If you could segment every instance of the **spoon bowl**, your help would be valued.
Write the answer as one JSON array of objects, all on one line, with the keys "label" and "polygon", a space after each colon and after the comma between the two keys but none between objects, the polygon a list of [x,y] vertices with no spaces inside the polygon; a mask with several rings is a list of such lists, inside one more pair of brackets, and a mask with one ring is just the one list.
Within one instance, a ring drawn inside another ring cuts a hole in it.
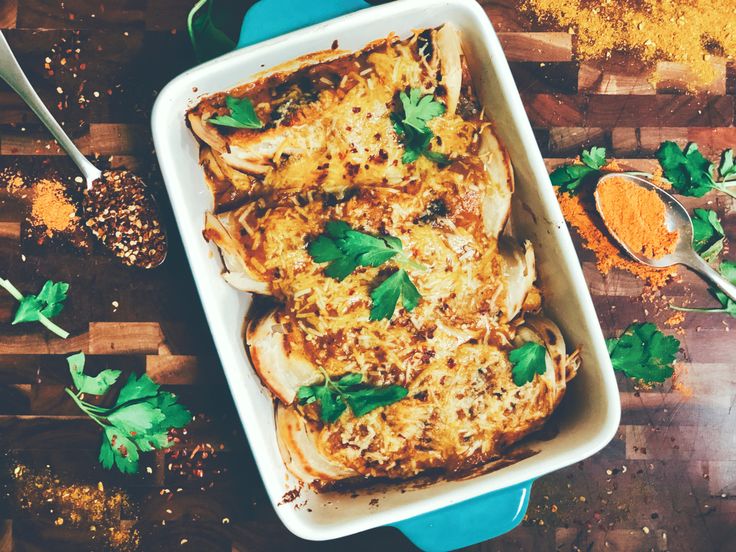
[{"label": "spoon bowl", "polygon": [[[648,180],[639,176],[622,173],[609,173],[599,179],[594,194],[597,210],[610,234],[616,242],[630,257],[643,264],[657,268],[664,268],[679,264],[684,265],[700,274],[720,289],[732,300],[736,301],[736,287],[723,277],[695,252],[693,239],[694,235],[692,220],[686,209],[677,199]],[[640,187],[657,193],[665,208],[665,227],[671,232],[677,232],[677,240],[674,251],[661,257],[656,258],[645,256],[639,251],[634,250],[616,234],[615,230],[609,225],[605,218],[601,203],[599,191],[601,184],[613,178],[626,180]]]}]

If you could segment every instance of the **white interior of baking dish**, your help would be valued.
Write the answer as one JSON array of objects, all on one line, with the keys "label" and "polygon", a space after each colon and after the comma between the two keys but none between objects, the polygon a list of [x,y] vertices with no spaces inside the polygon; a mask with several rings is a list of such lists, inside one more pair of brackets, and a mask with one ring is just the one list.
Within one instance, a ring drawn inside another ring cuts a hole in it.
[{"label": "white interior of baking dish", "polygon": [[[620,411],[617,388],[598,322],[577,258],[536,143],[501,47],[483,10],[473,0],[406,0],[376,7],[305,29],[232,53],[195,68],[174,79],[159,95],[152,117],[154,141],[167,188],[203,305],[237,409],[272,503],[288,528],[300,537],[317,540],[334,538],[397,521],[531,479],[589,457],[609,442],[618,426]],[[330,48],[335,39],[342,49],[354,50],[393,31],[405,37],[414,29],[436,26],[450,21],[461,29],[478,96],[510,153],[516,176],[514,207],[515,233],[534,242],[548,315],[560,325],[569,345],[582,345],[583,368],[571,384],[555,419],[560,432],[552,439],[532,445],[540,453],[503,469],[468,480],[436,483],[418,490],[399,484],[373,492],[364,489],[357,497],[337,493],[317,495],[306,491],[296,501],[278,506],[285,492],[295,487],[295,482],[285,469],[276,444],[272,400],[249,364],[241,337],[243,322],[252,298],[233,289],[221,277],[222,266],[215,247],[202,240],[203,215],[213,204],[198,162],[198,145],[185,124],[185,112],[202,95],[226,90],[248,80],[250,75],[301,55]],[[377,497],[378,505],[369,505]]]}]

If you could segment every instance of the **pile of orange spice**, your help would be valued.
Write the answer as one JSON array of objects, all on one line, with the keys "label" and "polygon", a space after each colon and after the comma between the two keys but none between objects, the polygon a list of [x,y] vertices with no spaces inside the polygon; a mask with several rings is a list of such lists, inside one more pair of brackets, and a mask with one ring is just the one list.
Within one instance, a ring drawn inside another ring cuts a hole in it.
[{"label": "pile of orange spice", "polygon": [[[580,237],[583,247],[593,252],[596,258],[596,267],[602,274],[607,275],[614,268],[627,271],[638,277],[654,290],[662,288],[668,281],[676,275],[676,269],[672,267],[659,269],[650,267],[633,260],[620,250],[619,246],[613,242],[603,221],[597,211],[594,196],[594,188],[585,186],[580,188],[577,194],[558,192],[558,199],[564,218]],[[613,162],[604,167],[608,171],[617,171],[621,169]]]},{"label": "pile of orange spice", "polygon": [[[519,0],[520,6],[545,28],[567,31],[575,36],[574,51],[579,60],[607,59],[615,52],[625,53],[628,58],[638,59],[643,65],[654,65],[659,61],[680,62],[688,67],[693,80],[705,84],[711,82],[718,74],[714,67],[714,58],[723,57],[730,61],[736,57],[736,5],[730,0]],[[655,73],[652,80],[658,80]]]},{"label": "pile of orange spice", "polygon": [[647,189],[624,177],[612,176],[599,183],[595,193],[598,210],[610,232],[632,252],[647,258],[659,259],[674,252],[679,239],[678,231],[667,230],[665,218],[666,206],[655,190]]},{"label": "pile of orange spice", "polygon": [[76,205],[69,199],[64,183],[54,179],[44,178],[34,185],[31,193],[30,222],[35,226],[45,228],[46,236],[51,237],[58,232],[66,232],[79,223]]}]

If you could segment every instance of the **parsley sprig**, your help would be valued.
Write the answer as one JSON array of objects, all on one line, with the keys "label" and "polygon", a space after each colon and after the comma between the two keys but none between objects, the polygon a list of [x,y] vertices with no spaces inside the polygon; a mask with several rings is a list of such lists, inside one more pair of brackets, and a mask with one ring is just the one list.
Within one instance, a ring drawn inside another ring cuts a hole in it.
[{"label": "parsley sprig", "polygon": [[692,219],[693,229],[693,245],[697,253],[701,255],[706,261],[711,262],[723,251],[725,232],[716,211],[696,208],[693,213]]},{"label": "parsley sprig", "polygon": [[303,386],[298,389],[297,396],[299,403],[303,405],[318,402],[320,406],[320,418],[326,423],[333,423],[344,413],[348,406],[356,417],[362,416],[377,408],[398,402],[408,394],[408,389],[398,385],[392,385],[381,387],[372,386],[362,383],[362,373],[349,373],[334,382],[324,370],[323,373],[325,378],[323,383],[310,386]]},{"label": "parsley sprig", "polygon": [[257,129],[261,129],[264,125],[256,113],[252,103],[249,98],[238,98],[228,95],[225,99],[226,105],[230,111],[230,115],[222,115],[211,117],[206,121],[211,124],[236,128]]},{"label": "parsley sprig", "polygon": [[76,391],[67,387],[66,392],[83,412],[103,428],[103,437],[99,459],[104,468],[111,469],[113,465],[122,473],[134,473],[138,471],[139,453],[170,447],[169,431],[173,428],[184,428],[192,419],[190,412],[178,402],[173,394],[162,390],[146,375],[131,374],[122,388],[113,406],[108,408],[89,403],[83,399],[83,394],[104,395],[118,379],[121,374],[119,370],[104,370],[94,377],[84,374],[85,356],[83,352],[67,357],[69,368]]},{"label": "parsley sprig", "polygon": [[398,95],[402,106],[403,115],[395,112],[391,117],[395,131],[406,149],[402,157],[402,163],[407,164],[415,162],[419,157],[423,156],[438,164],[445,164],[449,161],[447,156],[438,152],[434,152],[429,149],[431,142],[435,135],[427,125],[430,120],[443,114],[447,110],[443,104],[435,100],[433,95],[422,95],[422,90],[414,88],[410,90],[408,95],[403,91]]},{"label": "parsley sprig", "polygon": [[318,263],[329,263],[325,270],[327,276],[341,281],[354,271],[358,266],[377,267],[393,259],[400,269],[395,272],[374,289],[371,295],[373,303],[369,320],[391,319],[400,296],[404,307],[408,311],[412,311],[416,306],[421,296],[405,269],[426,270],[424,266],[410,258],[403,248],[400,238],[388,235],[375,236],[355,230],[345,221],[329,221],[325,227],[325,232],[309,244],[307,250],[314,261]]},{"label": "parsley sprig", "polygon": [[[675,310],[686,312],[717,313],[728,314],[736,319],[736,302],[732,300],[716,287],[710,287],[709,292],[719,303],[721,307],[713,308],[694,308],[678,306],[671,304],[669,306]],[[723,276],[733,284],[736,285],[736,262],[728,261],[723,261],[720,265],[719,270]]]},{"label": "parsley sprig", "polygon": [[[603,173],[603,168],[607,165],[606,148],[595,146],[588,150],[583,149],[579,157],[580,163],[564,164],[555,169],[550,175],[550,179],[552,184],[560,189],[562,193],[574,194],[578,192],[580,187],[584,184],[595,182]],[[649,173],[637,171],[623,171],[621,174],[651,177]]]},{"label": "parsley sprig", "polygon": [[718,190],[736,199],[736,191],[729,189],[736,185],[736,165],[734,165],[733,150],[729,149],[722,153],[718,173],[719,179],[714,173],[715,164],[703,156],[696,143],[689,143],[683,150],[673,141],[665,141],[661,145],[656,154],[665,176],[672,183],[674,190],[685,196],[700,197],[713,190]]},{"label": "parsley sprig", "polygon": [[534,342],[528,342],[521,346],[510,351],[509,355],[509,359],[512,364],[512,376],[514,383],[518,386],[522,386],[532,381],[537,374],[542,375],[546,372],[546,348],[541,344]]},{"label": "parsley sprig", "polygon": [[679,340],[672,336],[666,336],[651,323],[636,323],[631,325],[617,338],[611,338],[606,340],[608,350],[614,369],[621,371],[628,376],[648,383],[662,382],[674,373],[673,363],[680,344]]},{"label": "parsley sprig", "polygon": [[61,328],[50,320],[62,311],[69,287],[69,283],[47,281],[37,295],[29,295],[25,296],[8,280],[0,278],[0,286],[7,291],[20,303],[14,317],[12,324],[27,322],[39,322],[52,332],[65,340],[70,334]]},{"label": "parsley sprig", "polygon": [[553,185],[559,187],[561,192],[570,193],[575,193],[582,184],[589,179],[600,176],[601,170],[606,164],[606,149],[603,147],[593,147],[589,150],[583,149],[580,158],[581,164],[569,164],[563,165],[554,170],[550,175],[550,179]]}]

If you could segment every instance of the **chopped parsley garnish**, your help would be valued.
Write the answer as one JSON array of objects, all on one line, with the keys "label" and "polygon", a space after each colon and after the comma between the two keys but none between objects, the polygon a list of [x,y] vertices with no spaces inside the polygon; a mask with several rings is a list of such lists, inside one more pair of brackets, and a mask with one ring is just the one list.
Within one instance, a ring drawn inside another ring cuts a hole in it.
[{"label": "chopped parsley garnish", "polygon": [[716,211],[696,208],[693,213],[692,219],[693,227],[693,244],[695,249],[706,261],[710,262],[718,256],[723,249],[724,243],[725,233]]},{"label": "chopped parsley garnish", "polygon": [[673,363],[680,344],[679,340],[672,336],[666,336],[651,323],[636,323],[629,326],[619,337],[606,340],[608,350],[614,369],[624,372],[628,376],[648,383],[655,382],[662,382],[674,373]]},{"label": "chopped parsley garnish", "polygon": [[722,179],[716,180],[714,176],[714,164],[703,156],[696,143],[689,143],[682,151],[675,142],[667,141],[662,143],[656,155],[663,170],[665,178],[671,182],[676,192],[686,196],[701,197],[712,190],[718,190],[736,198],[736,193],[727,188],[736,184],[728,182],[736,178],[736,169],[733,165],[733,153],[730,149],[723,153],[719,172]]},{"label": "chopped parsley garnish", "polygon": [[335,382],[324,372],[325,379],[323,383],[310,386],[301,386],[296,394],[300,405],[318,402],[320,406],[320,418],[326,423],[332,423],[338,419],[349,406],[356,418],[362,416],[377,408],[395,403],[407,396],[408,390],[404,387],[397,385],[393,385],[381,387],[370,386],[362,383],[362,373],[348,373]]},{"label": "chopped parsley garnish", "polygon": [[[695,308],[675,306],[671,304],[670,307],[676,310],[687,312],[716,313],[720,313],[727,314],[732,317],[736,318],[736,302],[732,300],[718,288],[710,287],[709,291],[714,298],[720,303],[720,307],[714,308]],[[720,265],[719,270],[726,279],[736,286],[736,262],[728,261],[723,261]]]},{"label": "chopped parsley garnish", "polygon": [[438,152],[434,152],[429,149],[431,142],[435,135],[427,125],[428,121],[443,114],[446,109],[443,104],[435,100],[432,95],[423,95],[420,89],[412,88],[408,95],[402,91],[399,96],[402,106],[403,114],[394,113],[391,118],[396,132],[404,146],[405,152],[402,157],[402,163],[407,164],[415,162],[419,157],[423,156],[438,164],[445,164],[449,162],[448,156]]},{"label": "chopped parsley garnish", "polygon": [[509,359],[512,364],[512,375],[514,383],[518,386],[522,386],[532,381],[537,374],[542,375],[546,372],[546,349],[543,345],[533,342],[528,342],[520,347],[510,351],[509,355]]},{"label": "chopped parsley garnish", "polygon": [[12,324],[27,322],[39,322],[56,335],[64,339],[68,337],[69,333],[58,326],[50,320],[62,311],[69,287],[69,283],[47,281],[37,295],[30,295],[24,296],[10,281],[0,278],[0,286],[10,293],[20,304],[15,314]]},{"label": "chopped parsley garnish", "polygon": [[606,164],[606,149],[603,147],[593,147],[589,150],[582,150],[580,158],[583,164],[569,164],[563,165],[555,169],[550,175],[550,179],[553,185],[559,187],[561,192],[573,194],[577,192],[579,187],[586,181],[590,179],[597,178],[601,175],[601,170]]},{"label": "chopped parsley garnish", "polygon": [[223,126],[238,128],[255,129],[260,129],[264,127],[263,123],[258,117],[251,101],[247,98],[236,98],[228,95],[225,100],[226,105],[230,111],[230,115],[224,115],[214,116],[206,120],[208,123]]},{"label": "chopped parsley garnish", "polygon": [[70,388],[66,388],[67,393],[82,411],[104,429],[99,459],[104,468],[111,469],[113,465],[122,473],[134,473],[138,471],[139,453],[170,447],[169,431],[173,428],[184,428],[193,418],[189,411],[179,403],[173,394],[162,390],[145,373],[139,377],[134,373],[130,375],[112,407],[108,408],[89,403],[82,399],[82,394],[104,395],[119,378],[121,370],[104,370],[94,377],[84,374],[85,354],[79,353],[67,358],[76,393]]},{"label": "chopped parsley garnish", "polygon": [[370,320],[391,319],[400,295],[405,309],[409,312],[415,308],[421,296],[403,266],[419,270],[427,270],[424,266],[413,260],[405,253],[400,239],[389,235],[374,236],[352,229],[349,224],[343,221],[331,221],[326,224],[326,233],[319,236],[309,244],[307,251],[316,263],[329,263],[325,270],[325,275],[338,280],[342,280],[352,273],[358,266],[377,267],[393,259],[401,268],[375,288],[371,295],[373,305],[370,315]]}]

